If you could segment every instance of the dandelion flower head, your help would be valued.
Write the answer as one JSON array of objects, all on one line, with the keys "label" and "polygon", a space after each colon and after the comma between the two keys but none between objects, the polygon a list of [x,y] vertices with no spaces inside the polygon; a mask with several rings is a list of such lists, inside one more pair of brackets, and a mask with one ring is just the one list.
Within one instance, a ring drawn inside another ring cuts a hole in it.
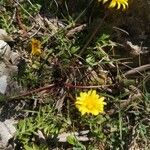
[{"label": "dandelion flower head", "polygon": [[103,4],[107,2],[110,2],[109,7],[109,8],[113,8],[117,6],[117,10],[118,9],[124,8],[122,9],[125,10],[128,8],[128,0],[98,0],[103,2]]},{"label": "dandelion flower head", "polygon": [[91,90],[87,92],[81,92],[79,97],[76,98],[76,100],[75,104],[77,108],[81,113],[83,115],[87,113],[88,114],[98,115],[99,113],[103,113],[104,111],[104,105],[106,105],[106,103],[104,101],[104,97],[101,96],[96,93],[96,90]]},{"label": "dandelion flower head", "polygon": [[37,56],[38,56],[42,53],[41,50],[41,41],[38,40],[34,38],[32,38],[31,41],[31,47],[32,49],[31,54]]}]

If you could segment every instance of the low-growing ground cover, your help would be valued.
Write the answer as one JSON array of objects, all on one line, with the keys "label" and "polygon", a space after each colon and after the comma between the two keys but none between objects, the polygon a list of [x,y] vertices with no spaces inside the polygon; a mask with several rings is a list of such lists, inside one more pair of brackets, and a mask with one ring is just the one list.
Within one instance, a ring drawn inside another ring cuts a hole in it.
[{"label": "low-growing ground cover", "polygon": [[[0,34],[0,40],[4,41],[10,45],[12,51],[17,53],[19,58],[16,64],[18,71],[11,75],[11,81],[17,83],[17,89],[6,91],[0,98],[0,106],[1,120],[8,118],[13,118],[17,122],[15,126],[17,130],[9,142],[13,149],[37,150],[60,149],[65,150],[69,149],[78,150],[88,150],[121,149],[123,150],[150,149],[150,129],[149,125],[150,121],[150,79],[149,75],[150,65],[150,53],[149,2],[140,0],[139,1],[119,0],[82,1],[40,0],[36,1],[32,0],[12,1],[0,0],[0,27],[8,32],[8,35]],[[1,61],[7,60],[10,66],[14,66],[13,62],[1,55]]]}]

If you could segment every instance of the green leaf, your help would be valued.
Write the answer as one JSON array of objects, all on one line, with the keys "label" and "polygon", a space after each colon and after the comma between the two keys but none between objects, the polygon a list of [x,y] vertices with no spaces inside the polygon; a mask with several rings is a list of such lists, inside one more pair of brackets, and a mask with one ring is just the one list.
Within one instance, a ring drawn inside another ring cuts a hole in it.
[{"label": "green leaf", "polygon": [[77,139],[73,136],[75,135],[69,135],[67,138],[67,142],[72,145],[76,145],[77,141]]}]

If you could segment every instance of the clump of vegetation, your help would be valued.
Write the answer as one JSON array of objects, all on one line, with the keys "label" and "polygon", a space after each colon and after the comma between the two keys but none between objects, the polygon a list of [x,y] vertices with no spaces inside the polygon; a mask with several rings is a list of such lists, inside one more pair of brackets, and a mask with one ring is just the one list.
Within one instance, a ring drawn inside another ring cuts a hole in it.
[{"label": "clump of vegetation", "polygon": [[[124,28],[118,27],[114,27],[114,22],[118,22],[126,14],[129,19],[128,12],[130,9],[130,1],[126,0],[116,0],[82,1],[41,1],[31,1],[12,1],[11,5],[6,1],[1,2],[4,14],[0,15],[0,26],[14,36],[14,39],[19,42],[14,43],[14,48],[21,54],[21,60],[18,65],[18,73],[14,78],[26,91],[13,97],[10,97],[11,101],[15,101],[19,102],[24,100],[34,102],[32,105],[33,110],[21,108],[23,117],[18,119],[18,123],[16,126],[17,131],[13,141],[17,144],[14,149],[37,150],[60,149],[87,150],[116,149],[150,149],[150,143],[149,126],[150,100],[149,87],[147,83],[149,82],[149,70],[144,68],[146,64],[141,59],[146,55],[141,49],[137,52],[138,47],[132,44],[128,44],[130,37],[129,33]],[[10,11],[6,11],[8,6],[15,11],[15,15]],[[115,17],[120,14],[120,18]],[[143,66],[142,70],[139,66]]]}]

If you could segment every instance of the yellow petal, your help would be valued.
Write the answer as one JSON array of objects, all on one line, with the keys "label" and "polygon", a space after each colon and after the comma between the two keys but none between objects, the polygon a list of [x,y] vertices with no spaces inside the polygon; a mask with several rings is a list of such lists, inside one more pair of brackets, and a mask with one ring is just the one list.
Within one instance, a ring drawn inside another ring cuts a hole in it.
[{"label": "yellow petal", "polygon": [[104,4],[109,1],[107,0],[103,0],[103,4]]},{"label": "yellow petal", "polygon": [[116,1],[112,1],[109,6],[109,8],[112,8],[116,6]]},{"label": "yellow petal", "polygon": [[[121,9],[121,7],[124,11],[128,6],[128,0],[108,0],[110,1],[109,8],[113,8],[117,6],[116,10],[117,9]],[[103,4],[109,1],[107,0],[100,0],[98,1],[103,1]]]},{"label": "yellow petal", "polygon": [[118,1],[118,4],[117,9],[120,9],[121,5]]},{"label": "yellow petal", "polygon": [[33,38],[32,40],[31,38],[31,49],[32,47],[31,54],[34,55],[38,56],[42,53],[41,50],[41,42],[38,40]]},{"label": "yellow petal", "polygon": [[100,113],[97,111],[93,111],[92,114],[94,115],[98,115]]},{"label": "yellow petal", "polygon": [[124,11],[126,9],[126,5],[124,4],[122,4],[123,8]]}]

